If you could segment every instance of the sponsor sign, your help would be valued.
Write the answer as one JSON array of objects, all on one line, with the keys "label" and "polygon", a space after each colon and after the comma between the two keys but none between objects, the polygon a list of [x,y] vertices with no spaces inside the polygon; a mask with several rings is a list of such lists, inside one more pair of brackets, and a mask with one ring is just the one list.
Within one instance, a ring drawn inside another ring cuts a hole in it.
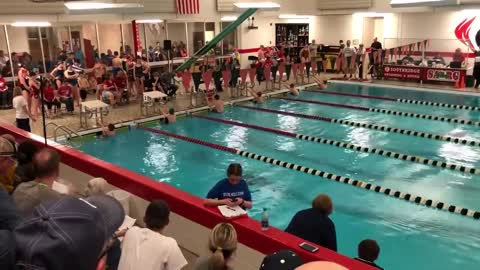
[{"label": "sponsor sign", "polygon": [[404,80],[421,80],[422,78],[422,71],[423,69],[418,67],[412,66],[393,66],[385,65],[383,74],[385,78],[394,78]]},{"label": "sponsor sign", "polygon": [[461,79],[461,71],[459,70],[445,69],[427,69],[426,74],[426,79],[424,80],[431,81],[436,81],[451,82],[455,82]]}]

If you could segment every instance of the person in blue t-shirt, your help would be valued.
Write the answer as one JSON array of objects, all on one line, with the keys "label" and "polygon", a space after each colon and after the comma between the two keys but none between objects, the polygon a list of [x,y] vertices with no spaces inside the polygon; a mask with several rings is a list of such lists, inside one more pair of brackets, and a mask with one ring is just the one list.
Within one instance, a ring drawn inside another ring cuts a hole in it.
[{"label": "person in blue t-shirt", "polygon": [[234,163],[230,164],[227,170],[227,178],[220,181],[208,192],[207,197],[205,201],[205,205],[210,206],[227,205],[232,207],[235,206],[239,206],[245,209],[252,208],[251,194],[248,187],[246,181],[242,179],[242,168],[240,164]]}]

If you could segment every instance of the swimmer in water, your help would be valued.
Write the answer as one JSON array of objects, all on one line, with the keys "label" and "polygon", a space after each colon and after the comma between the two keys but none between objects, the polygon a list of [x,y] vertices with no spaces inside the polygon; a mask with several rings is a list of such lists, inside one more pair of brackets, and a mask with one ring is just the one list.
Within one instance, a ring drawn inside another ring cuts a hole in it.
[{"label": "swimmer in water", "polygon": [[166,106],[165,106],[161,108],[162,115],[164,116],[165,125],[166,124],[175,123],[176,121],[176,116],[174,108],[170,108],[167,112],[167,110]]},{"label": "swimmer in water", "polygon": [[209,97],[206,97],[207,103],[209,107],[210,111],[218,113],[223,113],[224,111],[224,101],[219,98],[221,97],[217,94],[216,94],[213,101],[209,101],[208,98]]},{"label": "swimmer in water", "polygon": [[326,89],[327,87],[327,82],[329,81],[322,81],[321,79],[317,78],[314,76],[312,76],[312,78],[318,85],[321,89]]},{"label": "swimmer in water", "polygon": [[105,127],[104,125],[102,128],[102,134],[100,134],[104,137],[112,137],[116,135],[115,126],[113,124],[109,124]]},{"label": "swimmer in water", "polygon": [[295,88],[295,84],[293,84],[293,83],[289,85],[285,83],[283,85],[287,87],[288,87],[289,93],[291,95],[295,96],[299,96],[299,90],[296,86]]},{"label": "swimmer in water", "polygon": [[264,99],[261,91],[255,92],[253,88],[254,87],[251,87],[248,89],[251,94],[252,95],[254,99],[253,100],[254,103],[264,103],[265,100]]}]

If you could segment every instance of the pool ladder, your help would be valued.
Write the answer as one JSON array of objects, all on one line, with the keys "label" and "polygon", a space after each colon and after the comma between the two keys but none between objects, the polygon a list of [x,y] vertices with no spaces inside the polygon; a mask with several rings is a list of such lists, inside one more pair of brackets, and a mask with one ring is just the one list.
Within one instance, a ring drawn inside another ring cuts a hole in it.
[{"label": "pool ladder", "polygon": [[53,138],[54,136],[54,141],[57,142],[57,134],[58,130],[59,130],[63,131],[66,135],[67,136],[67,140],[71,139],[73,137],[72,135],[76,136],[77,137],[81,137],[81,135],[69,128],[65,126],[56,124],[57,123],[49,122],[51,123],[47,123],[46,127],[48,127],[50,125],[55,126]]}]

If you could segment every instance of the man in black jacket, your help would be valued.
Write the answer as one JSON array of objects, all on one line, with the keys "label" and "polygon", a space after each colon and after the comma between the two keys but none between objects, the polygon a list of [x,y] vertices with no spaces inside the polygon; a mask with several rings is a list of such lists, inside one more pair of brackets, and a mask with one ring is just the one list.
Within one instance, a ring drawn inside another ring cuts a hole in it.
[{"label": "man in black jacket", "polygon": [[337,246],[335,226],[331,219],[328,216],[332,213],[333,207],[332,202],[329,196],[320,193],[312,202],[312,208],[302,210],[296,213],[285,231],[289,233],[311,242],[334,251],[337,251]]}]

